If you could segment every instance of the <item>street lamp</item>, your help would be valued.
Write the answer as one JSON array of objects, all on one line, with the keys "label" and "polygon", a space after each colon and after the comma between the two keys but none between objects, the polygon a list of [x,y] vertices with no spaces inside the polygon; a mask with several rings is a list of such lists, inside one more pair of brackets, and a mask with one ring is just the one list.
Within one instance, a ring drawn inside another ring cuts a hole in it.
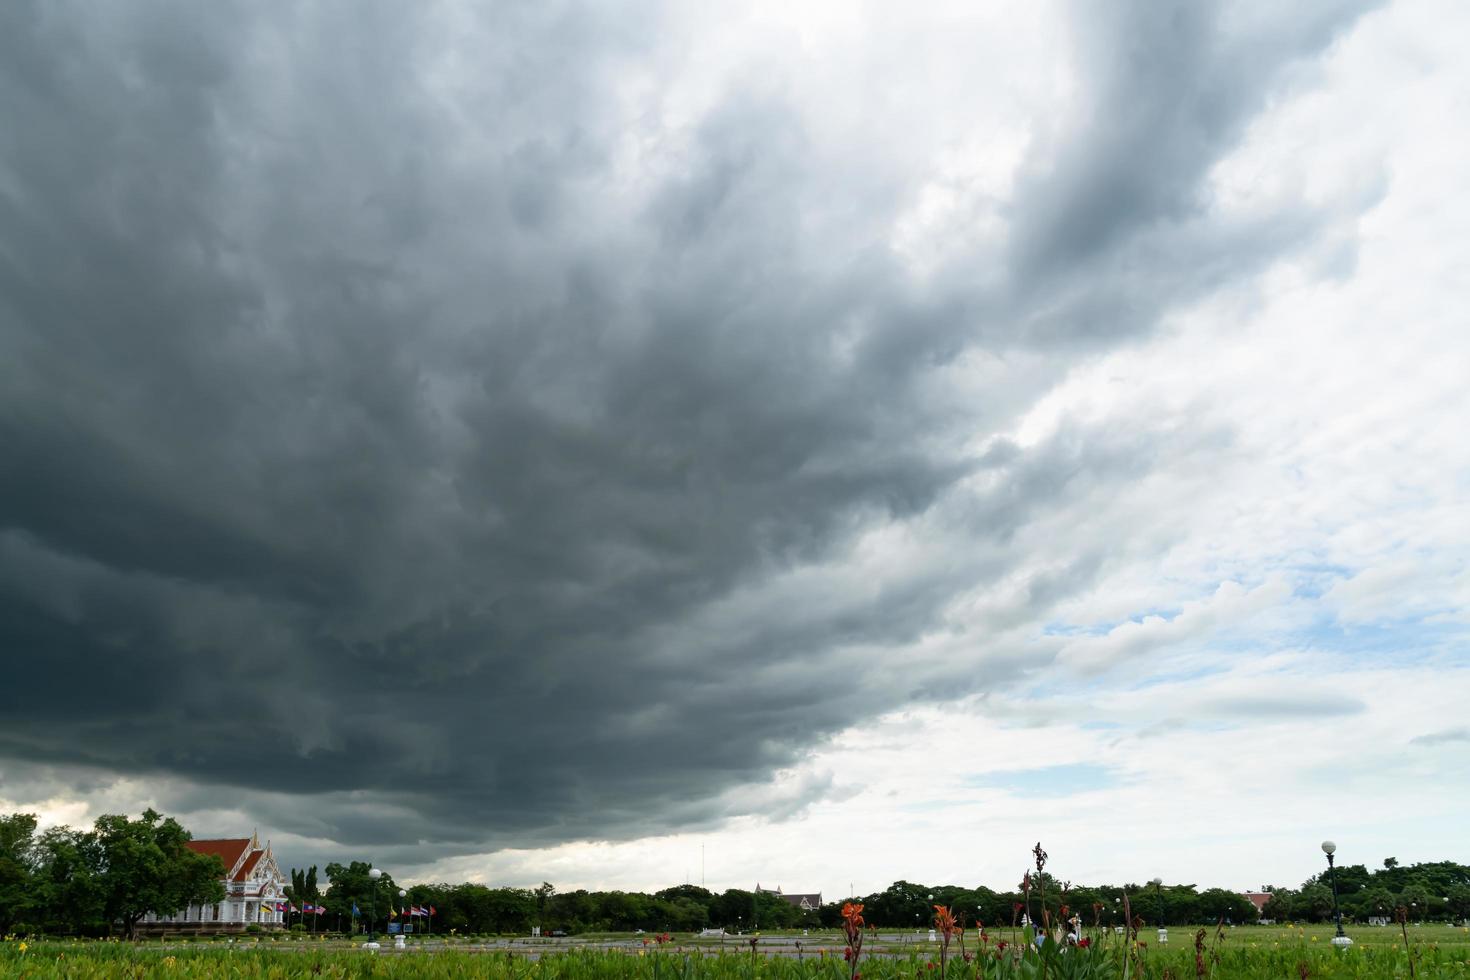
[{"label": "street lamp", "polygon": [[[398,893],[400,897],[400,912],[402,912],[403,904],[402,906],[402,901],[406,896],[406,890],[400,889]],[[400,923],[400,934],[404,933],[407,929],[407,922]]]},{"label": "street lamp", "polygon": [[1158,940],[1161,944],[1167,942],[1167,931],[1165,923],[1165,915],[1161,890],[1162,884],[1162,878],[1157,876],[1148,882],[1154,886],[1156,894],[1156,906],[1158,918]]},{"label": "street lamp", "polygon": [[1346,936],[1343,930],[1336,883],[1334,857],[1336,846],[1333,841],[1322,841],[1321,848],[1326,856],[1329,866],[1329,873],[1332,889],[1334,904],[1334,914],[1336,925],[1336,934],[1331,941],[1336,947],[1345,948],[1353,943],[1351,938]]},{"label": "street lamp", "polygon": [[376,921],[375,904],[378,882],[384,872],[373,866],[368,873],[371,883],[369,942],[376,942],[376,937],[375,931]]}]

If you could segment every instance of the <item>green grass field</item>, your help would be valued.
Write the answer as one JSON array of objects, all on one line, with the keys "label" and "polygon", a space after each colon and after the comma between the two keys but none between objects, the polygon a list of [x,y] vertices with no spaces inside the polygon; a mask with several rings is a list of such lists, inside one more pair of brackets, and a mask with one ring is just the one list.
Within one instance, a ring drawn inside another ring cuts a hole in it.
[{"label": "green grass field", "polygon": [[[643,935],[607,935],[551,941],[489,940],[448,937],[410,941],[407,949],[370,952],[347,940],[279,937],[230,943],[210,941],[169,942],[29,941],[10,939],[0,944],[0,976],[31,978],[177,977],[181,978],[408,977],[510,980],[849,980],[838,932],[761,934],[752,952],[746,936],[701,941],[682,935],[662,947]],[[967,962],[953,943],[944,967],[945,980],[1041,980],[1091,980],[1095,978],[1178,980],[1201,976],[1216,980],[1410,977],[1421,978],[1470,978],[1470,930],[1445,926],[1410,927],[1408,952],[1398,928],[1354,928],[1354,947],[1344,952],[1331,947],[1332,927],[1257,927],[1229,929],[1217,944],[1211,927],[1196,960],[1195,929],[1171,927],[1167,946],[1159,943],[1153,930],[1141,934],[1142,944],[1131,952],[1113,932],[1093,936],[1092,948],[1016,956],[1022,937],[1004,929],[994,931],[978,951],[972,935],[966,939]],[[862,980],[941,980],[940,947],[915,935],[881,932],[866,945],[858,967]]]}]

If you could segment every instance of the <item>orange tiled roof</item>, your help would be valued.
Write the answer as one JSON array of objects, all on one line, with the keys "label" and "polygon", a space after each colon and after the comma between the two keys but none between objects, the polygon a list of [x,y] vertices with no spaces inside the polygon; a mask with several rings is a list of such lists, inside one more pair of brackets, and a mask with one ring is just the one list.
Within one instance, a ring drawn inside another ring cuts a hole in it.
[{"label": "orange tiled roof", "polygon": [[242,882],[247,880],[249,874],[264,854],[264,850],[255,850],[246,860],[233,880],[237,882]]},{"label": "orange tiled roof", "polygon": [[234,839],[193,840],[186,842],[186,846],[197,853],[214,855],[219,856],[224,865],[226,872],[230,870],[249,847],[251,842],[249,838]]}]

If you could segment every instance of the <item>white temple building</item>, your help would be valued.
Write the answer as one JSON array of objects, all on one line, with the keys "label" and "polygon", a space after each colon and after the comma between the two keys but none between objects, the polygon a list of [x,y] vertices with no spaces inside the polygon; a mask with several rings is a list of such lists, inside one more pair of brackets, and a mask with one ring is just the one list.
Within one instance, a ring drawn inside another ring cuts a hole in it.
[{"label": "white temple building", "polygon": [[138,925],[148,933],[200,932],[240,932],[252,924],[268,929],[283,928],[286,917],[276,906],[287,904],[285,889],[289,882],[282,874],[267,843],[262,849],[256,834],[249,838],[188,841],[186,847],[198,853],[219,856],[226,870],[223,881],[225,896],[223,902],[204,905],[192,905],[171,914],[150,913]]}]

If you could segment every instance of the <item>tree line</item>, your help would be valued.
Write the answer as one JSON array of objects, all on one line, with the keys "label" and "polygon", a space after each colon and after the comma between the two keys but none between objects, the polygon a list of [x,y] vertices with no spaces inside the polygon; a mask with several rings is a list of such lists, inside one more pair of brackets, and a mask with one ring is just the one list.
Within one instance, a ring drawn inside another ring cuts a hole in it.
[{"label": "tree line", "polygon": [[[927,928],[936,904],[948,906],[969,925],[1003,926],[1047,910],[1055,920],[1064,905],[1090,925],[1121,925],[1125,895],[1130,911],[1151,926],[1217,922],[1248,924],[1258,921],[1256,905],[1242,894],[1222,888],[1199,889],[1193,884],[1078,885],[1033,872],[1029,890],[895,882],[881,892],[828,902],[813,910],[803,910],[776,894],[733,888],[717,893],[689,883],[652,892],[557,890],[550,882],[531,889],[443,883],[408,886],[402,899],[387,874],[380,880],[376,907],[381,929],[387,920],[384,903],[392,895],[396,905],[435,906],[435,931],[525,934],[538,925],[546,932],[696,931],[714,927],[736,932],[776,929],[839,927],[843,902],[862,901],[866,922],[888,929]],[[1357,864],[1336,869],[1344,917],[1364,921],[1404,905],[1416,919],[1464,921],[1470,914],[1470,867],[1445,862],[1400,867],[1392,861],[1376,874]],[[1265,909],[1266,917],[1283,921],[1322,922],[1332,918],[1331,892],[1326,875],[1309,878],[1300,889],[1262,887],[1274,896]],[[368,863],[327,865],[326,908],[346,922],[354,904],[367,916],[373,898]],[[315,892],[307,900],[322,902]]]},{"label": "tree line", "polygon": [[[1380,869],[1371,870],[1362,864],[1335,867],[1337,894],[1342,913],[1346,919],[1365,922],[1373,918],[1393,918],[1397,909],[1403,908],[1411,921],[1464,921],[1470,918],[1470,866],[1445,861],[1401,866],[1396,858],[1388,857]],[[1327,921],[1333,914],[1332,878],[1325,872],[1307,879],[1298,889],[1263,886],[1262,891],[1270,891],[1273,896],[1263,910],[1263,916],[1280,921]]]},{"label": "tree line", "polygon": [[[838,927],[843,901],[861,901],[867,922],[885,929],[927,928],[935,905],[947,906],[968,925],[1001,926],[1048,911],[1055,920],[1064,905],[1090,925],[1121,924],[1125,894],[1130,911],[1151,926],[1225,921],[1243,925],[1257,920],[1255,904],[1237,892],[1188,884],[1075,885],[1043,873],[1030,875],[1028,885],[1006,890],[897,881],[881,891],[804,910],[777,894],[732,888],[717,893],[689,883],[652,892],[558,890],[548,882],[534,888],[489,887],[478,883],[398,885],[387,872],[374,883],[368,862],[356,861],[292,870],[288,892],[298,908],[304,901],[326,910],[295,925],[321,930],[384,929],[396,911],[412,906],[433,907],[435,932],[526,934],[537,925],[545,932],[654,931],[691,932],[713,927],[738,932],[778,929]],[[134,934],[138,922],[149,912],[169,914],[192,904],[222,901],[224,868],[217,857],[197,854],[184,846],[191,834],[177,822],[149,809],[137,821],[118,815],[101,816],[88,831],[56,826],[38,834],[34,814],[0,816],[0,934],[29,932],[82,935]],[[1470,916],[1470,867],[1444,861],[1403,867],[1390,857],[1378,871],[1351,864],[1335,869],[1343,916],[1361,921],[1405,908],[1414,920],[1463,920]],[[1333,914],[1331,883],[1325,874],[1311,877],[1297,889],[1262,886],[1273,895],[1263,915],[1281,921],[1326,922]]]},{"label": "tree line", "polygon": [[218,902],[224,898],[223,878],[226,870],[218,857],[198,854],[184,846],[191,836],[178,822],[149,809],[136,821],[122,815],[102,815],[87,831],[55,826],[37,834],[37,817],[31,813],[0,816],[0,934],[31,933],[134,936],[138,922],[149,912],[173,912],[194,903]]}]

